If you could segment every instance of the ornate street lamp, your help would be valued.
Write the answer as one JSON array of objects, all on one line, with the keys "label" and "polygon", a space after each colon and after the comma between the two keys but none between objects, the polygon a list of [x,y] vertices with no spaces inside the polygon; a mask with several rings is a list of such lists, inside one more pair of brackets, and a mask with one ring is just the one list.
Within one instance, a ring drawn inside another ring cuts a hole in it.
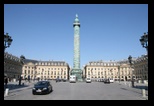
[{"label": "ornate street lamp", "polygon": [[120,84],[120,79],[121,81],[120,76],[120,65],[119,63],[118,68],[119,78],[119,82]]},{"label": "ornate street lamp", "polygon": [[146,34],[145,32],[143,36],[142,35],[140,40],[142,47],[146,48],[147,52],[147,56],[148,54],[148,33]]},{"label": "ornate street lamp", "polygon": [[131,79],[132,85],[133,88],[134,86],[134,81],[133,74],[132,65],[133,65],[132,61],[132,57],[133,56],[129,55],[128,60],[129,61],[132,72],[132,76],[131,74],[132,80]]},{"label": "ornate street lamp", "polygon": [[13,40],[11,37],[12,36],[7,35],[9,34],[7,32],[6,35],[4,33],[4,50],[5,52],[5,48],[10,47],[11,44]]}]

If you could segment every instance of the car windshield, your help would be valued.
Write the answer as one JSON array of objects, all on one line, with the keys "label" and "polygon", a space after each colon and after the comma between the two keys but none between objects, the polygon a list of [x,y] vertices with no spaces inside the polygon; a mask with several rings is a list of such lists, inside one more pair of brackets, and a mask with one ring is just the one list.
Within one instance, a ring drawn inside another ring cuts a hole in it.
[{"label": "car windshield", "polygon": [[39,82],[37,82],[36,85],[47,85],[47,82],[43,81]]},{"label": "car windshield", "polygon": [[87,80],[90,80],[90,78],[87,78]]}]

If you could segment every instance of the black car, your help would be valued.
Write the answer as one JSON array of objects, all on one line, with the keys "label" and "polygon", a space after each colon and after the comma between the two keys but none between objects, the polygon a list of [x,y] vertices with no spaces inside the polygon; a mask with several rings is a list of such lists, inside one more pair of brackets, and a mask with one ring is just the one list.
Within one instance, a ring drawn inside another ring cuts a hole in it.
[{"label": "black car", "polygon": [[104,83],[106,84],[110,84],[110,80],[108,79],[104,79]]},{"label": "black car", "polygon": [[32,93],[33,95],[38,94],[45,94],[49,93],[53,91],[53,88],[50,82],[48,81],[40,81],[38,82],[34,85],[34,86],[32,90]]}]

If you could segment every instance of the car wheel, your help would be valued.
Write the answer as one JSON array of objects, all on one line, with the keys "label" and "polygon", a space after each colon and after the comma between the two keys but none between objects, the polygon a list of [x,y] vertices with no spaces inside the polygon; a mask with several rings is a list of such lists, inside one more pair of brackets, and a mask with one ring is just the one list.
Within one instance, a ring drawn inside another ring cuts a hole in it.
[{"label": "car wheel", "polygon": [[36,95],[36,93],[32,92],[33,95]]},{"label": "car wheel", "polygon": [[48,95],[51,91],[50,88],[49,90],[48,88]]}]

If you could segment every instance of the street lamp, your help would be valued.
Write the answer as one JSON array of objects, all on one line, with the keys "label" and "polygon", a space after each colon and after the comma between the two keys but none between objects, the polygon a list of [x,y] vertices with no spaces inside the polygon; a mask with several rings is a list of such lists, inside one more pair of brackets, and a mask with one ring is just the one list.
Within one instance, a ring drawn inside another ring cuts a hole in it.
[{"label": "street lamp", "polygon": [[148,33],[146,34],[145,32],[143,36],[142,35],[140,40],[142,47],[146,48],[147,52],[147,56],[148,54]]},{"label": "street lamp", "polygon": [[119,82],[120,84],[120,79],[121,81],[120,76],[120,65],[119,63],[118,68],[119,78]]},{"label": "street lamp", "polygon": [[6,35],[4,33],[4,50],[5,52],[5,48],[10,47],[11,44],[13,40],[11,37],[12,36],[7,35],[9,34],[7,32]]},{"label": "street lamp", "polygon": [[128,60],[129,61],[132,72],[132,76],[131,74],[132,78],[132,81],[131,79],[132,85],[133,88],[134,86],[134,81],[133,74],[132,65],[133,65],[132,61],[132,57],[133,56],[129,55]]}]

